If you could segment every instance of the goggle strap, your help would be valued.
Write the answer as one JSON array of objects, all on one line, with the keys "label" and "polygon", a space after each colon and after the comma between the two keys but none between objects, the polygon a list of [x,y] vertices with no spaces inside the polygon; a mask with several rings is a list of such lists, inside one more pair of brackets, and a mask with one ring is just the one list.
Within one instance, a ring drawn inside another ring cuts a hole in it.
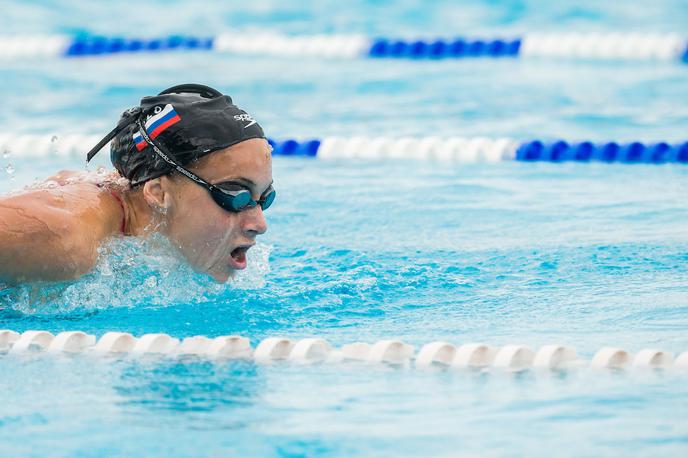
[{"label": "goggle strap", "polygon": [[[169,164],[173,166],[175,170],[192,180],[202,185],[214,188],[212,184],[206,182],[202,179],[185,168],[175,160],[170,157],[163,151],[161,146],[158,146],[157,142],[152,139],[148,134],[140,118],[136,121],[140,132],[145,141],[149,144],[155,153],[162,159]],[[132,183],[132,186],[137,186],[141,182]]]},{"label": "goggle strap", "polygon": [[94,156],[121,131],[137,119],[141,112],[141,107],[136,107],[126,111],[123,115],[123,118],[112,131],[111,131],[90,150],[87,154],[87,163],[91,161]]}]

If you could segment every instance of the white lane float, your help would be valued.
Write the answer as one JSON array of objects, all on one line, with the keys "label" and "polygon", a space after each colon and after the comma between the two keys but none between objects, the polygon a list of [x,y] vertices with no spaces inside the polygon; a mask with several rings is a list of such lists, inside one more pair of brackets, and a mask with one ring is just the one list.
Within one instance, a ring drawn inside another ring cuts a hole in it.
[{"label": "white lane float", "polygon": [[249,339],[236,335],[215,337],[193,336],[181,340],[162,333],[146,334],[138,338],[126,332],[107,332],[96,340],[95,336],[79,331],[61,332],[56,336],[47,331],[33,330],[20,333],[10,330],[0,330],[0,352],[13,355],[29,352],[62,353],[104,355],[156,355],[169,358],[192,356],[214,360],[244,358],[263,364],[282,361],[300,364],[362,362],[370,364],[382,363],[406,367],[426,368],[436,366],[451,369],[471,368],[484,370],[491,368],[513,372],[535,369],[561,370],[587,366],[610,369],[638,368],[661,369],[688,369],[688,350],[675,358],[673,354],[659,349],[643,349],[634,355],[621,348],[605,347],[596,352],[590,361],[580,360],[574,348],[564,345],[545,345],[536,352],[524,345],[506,345],[498,349],[481,343],[468,343],[458,346],[446,341],[435,341],[422,346],[417,355],[413,346],[396,339],[381,340],[374,343],[357,342],[334,348],[322,338],[306,338],[296,341],[287,338],[267,337],[252,350]]},{"label": "white lane float", "polygon": [[20,334],[14,331],[10,330],[0,330],[0,352],[4,352],[10,349],[13,344],[20,338]]},{"label": "white lane float", "polygon": [[152,333],[150,334],[146,334],[139,338],[131,351],[134,354],[171,354],[179,344],[179,339],[173,338],[166,334],[162,333]]},{"label": "white lane float", "polygon": [[252,353],[249,339],[235,335],[231,335],[227,336],[222,336],[214,338],[206,348],[206,355],[211,357],[228,359],[249,358],[251,357]]},{"label": "white lane float", "polygon": [[371,345],[367,343],[361,342],[354,342],[356,343],[346,344],[341,347],[340,353],[343,360],[362,361],[366,361],[371,349]]},{"label": "white lane float", "polygon": [[603,368],[607,368],[622,369],[629,365],[631,358],[631,354],[622,349],[613,347],[602,347],[594,356],[591,363],[592,367]]},{"label": "white lane float", "polygon": [[519,54],[525,57],[545,57],[623,60],[654,60],[665,61],[678,59],[686,49],[686,37],[676,34],[643,34],[633,33],[629,34],[611,33],[570,33],[568,34],[528,34],[523,37]]},{"label": "white lane float", "polygon": [[423,346],[416,357],[415,362],[415,367],[428,367],[436,364],[437,365],[447,366],[451,365],[457,350],[456,346],[447,342],[439,341],[429,343]]},{"label": "white lane float", "polygon": [[58,334],[50,343],[46,350],[49,352],[60,353],[58,352],[75,353],[81,353],[85,348],[93,347],[96,343],[96,337],[80,331],[66,331]]},{"label": "white lane float", "polygon": [[367,361],[373,363],[378,363],[382,362],[397,365],[408,363],[414,355],[414,350],[413,346],[408,345],[398,340],[381,340],[372,345],[368,354]]},{"label": "white lane float", "polygon": [[306,338],[298,341],[293,347],[288,357],[290,361],[307,364],[325,361],[328,357],[332,350],[331,346],[325,340],[317,338]]},{"label": "white lane float", "polygon": [[194,336],[192,337],[188,337],[183,339],[180,345],[176,348],[175,352],[180,355],[203,355],[207,354],[207,350],[212,341],[213,340],[205,336]]},{"label": "white lane float", "polygon": [[55,337],[52,333],[45,331],[30,330],[23,333],[20,336],[13,344],[10,350],[10,353],[16,353],[28,351],[45,351]]},{"label": "white lane float", "polygon": [[267,363],[277,360],[283,360],[287,359],[294,345],[290,339],[275,337],[271,337],[263,340],[256,348],[254,352],[254,358],[256,362]]},{"label": "white lane float", "polygon": [[496,354],[496,350],[490,346],[480,343],[470,343],[459,346],[451,363],[451,366],[461,368],[478,368],[490,366],[493,362]]},{"label": "white lane float", "polygon": [[632,362],[632,366],[637,367],[655,368],[656,369],[667,368],[673,365],[674,358],[671,353],[656,349],[643,349],[636,354]]},{"label": "white lane float", "polygon": [[685,369],[688,369],[688,351],[686,351],[682,353],[674,360],[674,367]]},{"label": "white lane float", "polygon": [[94,348],[94,351],[98,353],[127,353],[131,352],[136,344],[137,339],[129,333],[119,332],[107,332],[100,338]]},{"label": "white lane float", "polygon": [[535,355],[529,347],[521,345],[506,345],[498,350],[493,361],[493,367],[513,371],[522,371],[527,369],[532,366]]},{"label": "white lane float", "polygon": [[577,360],[577,355],[575,349],[566,346],[556,345],[547,345],[540,348],[536,354],[533,361],[533,366],[541,368],[556,369],[564,367]]}]

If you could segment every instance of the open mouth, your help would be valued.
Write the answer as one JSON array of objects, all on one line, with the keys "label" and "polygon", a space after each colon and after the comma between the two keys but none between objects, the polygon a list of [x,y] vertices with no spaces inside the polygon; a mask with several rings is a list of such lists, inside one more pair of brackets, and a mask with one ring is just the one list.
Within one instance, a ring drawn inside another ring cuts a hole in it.
[{"label": "open mouth", "polygon": [[251,245],[246,245],[244,246],[240,246],[236,248],[231,252],[230,256],[230,260],[229,265],[235,269],[240,270],[245,268],[247,264],[246,255],[248,250],[250,249]]}]

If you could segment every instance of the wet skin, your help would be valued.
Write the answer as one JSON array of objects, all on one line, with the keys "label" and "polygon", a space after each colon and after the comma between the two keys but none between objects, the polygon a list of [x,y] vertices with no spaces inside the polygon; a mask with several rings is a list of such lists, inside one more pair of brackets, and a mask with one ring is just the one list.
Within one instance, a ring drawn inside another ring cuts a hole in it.
[{"label": "wet skin", "polygon": [[[96,265],[99,245],[110,237],[122,235],[121,226],[125,220],[124,235],[144,237],[156,232],[166,236],[195,270],[206,273],[219,282],[223,282],[246,266],[245,253],[268,228],[261,207],[257,206],[239,213],[230,213],[219,207],[204,188],[184,177],[175,173],[151,180],[135,190],[113,177],[103,181],[102,186],[97,186],[93,178],[74,172],[61,172],[50,179],[55,187],[30,190],[0,198],[0,280],[10,284],[41,280],[56,281],[76,278],[90,271]],[[264,139],[251,139],[205,156],[186,167],[210,183],[238,182],[251,191],[254,200],[258,200],[272,183],[272,173],[270,147]],[[111,193],[121,196],[124,209]]]}]

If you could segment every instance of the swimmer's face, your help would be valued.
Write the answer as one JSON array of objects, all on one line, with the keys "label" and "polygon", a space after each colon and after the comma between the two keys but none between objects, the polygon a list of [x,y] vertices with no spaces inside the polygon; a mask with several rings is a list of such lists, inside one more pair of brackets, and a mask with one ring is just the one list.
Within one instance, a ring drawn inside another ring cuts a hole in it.
[{"label": "swimmer's face", "polygon": [[[267,225],[260,205],[235,213],[228,212],[215,203],[208,191],[191,180],[178,174],[163,177],[161,185],[166,189],[165,196],[166,217],[165,234],[179,248],[186,259],[196,270],[207,273],[219,282],[225,282],[238,270],[246,268],[246,251],[255,244],[257,236],[266,232]],[[242,185],[251,192],[253,200],[258,201],[272,183],[271,148],[264,139],[250,139],[202,157],[187,168],[211,184],[232,182]]]}]

